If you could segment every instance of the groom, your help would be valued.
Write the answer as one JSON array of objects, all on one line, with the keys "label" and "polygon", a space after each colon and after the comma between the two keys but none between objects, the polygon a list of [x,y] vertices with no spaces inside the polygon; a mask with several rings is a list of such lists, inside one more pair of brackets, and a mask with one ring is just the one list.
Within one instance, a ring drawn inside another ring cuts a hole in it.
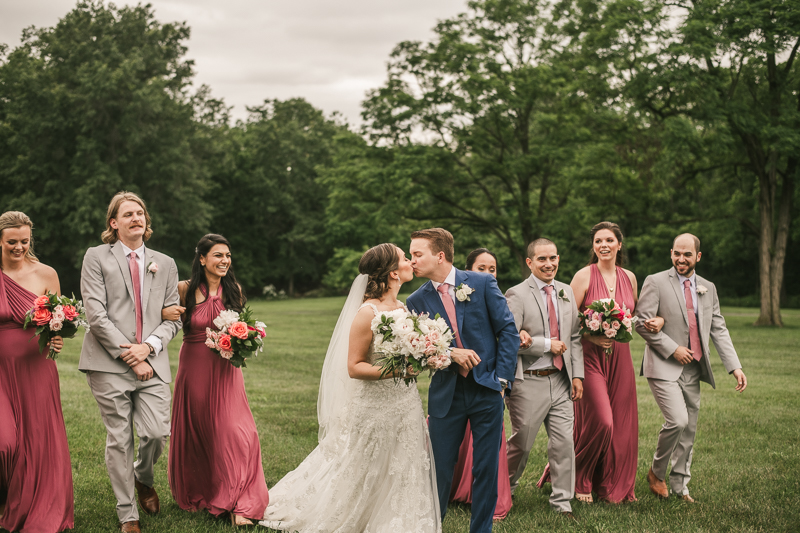
[{"label": "groom", "polygon": [[491,532],[493,515],[498,495],[498,469],[503,417],[503,393],[514,378],[519,339],[513,316],[493,276],[481,273],[460,271],[453,266],[454,245],[453,236],[442,228],[433,228],[412,232],[410,249],[415,275],[430,279],[406,300],[409,310],[443,316],[454,333],[453,364],[449,368],[435,373],[430,384],[428,407],[430,417],[429,426],[436,468],[437,483],[442,520],[446,514],[454,470],[462,440],[469,420],[473,438],[473,497],[470,533]]},{"label": "groom", "polygon": [[[106,244],[87,250],[82,267],[81,291],[90,327],[82,347],[79,369],[87,373],[87,381],[99,407],[107,431],[106,464],[117,501],[116,509],[122,532],[140,533],[139,514],[134,495],[136,487],[140,506],[149,514],[159,513],[159,501],[154,487],[153,468],[165,445],[170,429],[170,372],[167,345],[181,327],[181,321],[161,320],[161,308],[179,304],[177,269],[173,259],[145,247],[144,243],[152,234],[150,217],[141,198],[130,192],[120,192],[113,197],[107,212],[107,227],[101,236]],[[134,423],[139,437],[138,461],[134,462]]]}]

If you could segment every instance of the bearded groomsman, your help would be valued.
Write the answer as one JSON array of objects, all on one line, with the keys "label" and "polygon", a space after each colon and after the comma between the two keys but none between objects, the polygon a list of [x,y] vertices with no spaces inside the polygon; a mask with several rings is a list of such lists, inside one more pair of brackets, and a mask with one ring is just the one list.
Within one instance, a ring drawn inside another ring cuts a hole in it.
[{"label": "bearded groomsman", "polygon": [[[167,345],[181,327],[181,321],[161,320],[162,308],[179,304],[177,268],[174,261],[165,255],[146,248],[144,244],[152,234],[151,221],[144,202],[134,193],[120,192],[112,198],[107,213],[107,227],[101,236],[105,244],[87,250],[82,267],[81,291],[90,328],[85,337],[78,368],[87,373],[87,381],[96,400],[107,431],[105,460],[117,502],[116,509],[122,532],[140,533],[139,513],[134,496],[135,487],[142,510],[150,514],[159,513],[159,500],[154,487],[154,465],[163,451],[170,429],[170,370]],[[139,437],[138,459],[134,462],[134,423]]]},{"label": "bearded groomsman", "polygon": [[525,468],[532,447],[540,427],[544,422],[549,440],[548,451],[552,484],[550,503],[552,509],[574,519],[570,501],[574,497],[575,477],[575,461],[573,431],[574,423],[573,402],[582,399],[584,368],[578,311],[571,286],[554,280],[560,263],[555,243],[541,237],[528,245],[526,262],[531,271],[531,277],[507,291],[506,298],[518,329],[529,333],[518,353],[514,389],[506,398],[513,429],[513,433],[508,442],[508,461],[511,489],[513,493]]},{"label": "bearded groomsman", "polygon": [[[695,274],[695,265],[701,260],[700,241],[696,236],[686,233],[675,238],[671,252],[673,268],[647,277],[642,288],[636,312],[638,318],[636,330],[647,342],[641,372],[646,378],[665,420],[660,431],[656,451],[647,478],[651,491],[661,498],[669,497],[665,480],[668,464],[671,458],[672,467],[669,478],[669,490],[683,500],[690,503],[695,501],[689,494],[690,469],[700,403],[700,380],[716,387],[710,363],[710,350],[709,339],[713,340],[727,373],[732,373],[737,381],[736,390],[740,392],[746,388],[747,382],[722,315],[715,285]],[[659,315],[666,320],[661,332],[653,332],[644,321]]]}]

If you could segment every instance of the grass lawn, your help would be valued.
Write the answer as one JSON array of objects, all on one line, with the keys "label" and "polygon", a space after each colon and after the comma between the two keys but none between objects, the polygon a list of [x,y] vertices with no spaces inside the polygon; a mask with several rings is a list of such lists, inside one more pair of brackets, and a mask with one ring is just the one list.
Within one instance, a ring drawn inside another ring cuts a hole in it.
[{"label": "grass lawn", "polygon": [[[637,378],[640,442],[636,492],[639,502],[617,506],[604,504],[573,506],[581,524],[573,525],[548,510],[549,484],[543,491],[534,485],[546,462],[546,435],[542,429],[507,519],[495,526],[495,532],[562,531],[608,532],[613,531],[800,531],[800,379],[800,310],[785,310],[783,329],[751,327],[757,313],[756,309],[728,308],[723,310],[750,384],[744,394],[734,393],[734,379],[726,374],[717,357],[712,362],[719,389],[702,386],[702,403],[690,489],[700,504],[691,506],[672,500],[663,503],[650,494],[645,478],[654,450],[662,418],[644,378]],[[266,480],[270,487],[295,466],[315,447],[317,435],[316,404],[319,377],[328,342],[344,298],[252,303],[257,315],[269,325],[265,354],[245,369],[247,392],[260,435]],[[76,532],[116,531],[115,501],[104,464],[105,430],[83,374],[77,370],[81,340],[69,340],[59,362],[62,401],[72,460],[75,494]],[[162,502],[162,513],[156,517],[142,516],[143,529],[152,532],[229,531],[230,523],[211,517],[207,512],[191,513],[180,510],[171,497],[167,483],[166,452],[156,466],[156,485]],[[469,506],[451,506],[443,527],[447,533],[468,532]],[[637,373],[642,359],[643,341],[636,336],[631,348]],[[177,365],[180,337],[169,344],[174,377]],[[427,380],[422,379],[418,387],[426,404]]]}]

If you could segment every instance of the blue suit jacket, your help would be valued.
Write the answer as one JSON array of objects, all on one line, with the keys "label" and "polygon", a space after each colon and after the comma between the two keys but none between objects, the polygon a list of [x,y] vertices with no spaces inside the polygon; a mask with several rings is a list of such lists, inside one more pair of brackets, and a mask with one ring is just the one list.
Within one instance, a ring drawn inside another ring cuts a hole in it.
[{"label": "blue suit jacket", "polygon": [[[474,379],[478,384],[499,392],[503,389],[498,378],[506,379],[510,383],[514,381],[516,360],[519,347],[519,337],[513,317],[494,277],[488,274],[456,270],[456,287],[464,283],[474,290],[469,300],[462,302],[455,300],[456,319],[459,333],[464,348],[474,350],[482,360],[473,370]],[[457,370],[455,367],[435,372],[429,390],[428,410],[431,417],[441,418],[446,416],[450,408],[456,385]],[[406,304],[409,309],[420,313],[427,312],[432,317],[438,314],[450,324],[439,294],[434,288],[433,283],[429,281],[407,298]]]}]

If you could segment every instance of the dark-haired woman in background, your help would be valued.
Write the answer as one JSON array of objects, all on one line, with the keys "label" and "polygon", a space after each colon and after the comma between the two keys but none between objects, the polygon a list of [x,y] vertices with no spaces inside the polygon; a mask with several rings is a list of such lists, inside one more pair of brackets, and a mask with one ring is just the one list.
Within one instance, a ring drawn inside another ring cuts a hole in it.
[{"label": "dark-haired woman in background", "polygon": [[[450,497],[450,501],[472,503],[472,481],[473,449],[471,432],[469,422],[467,422],[466,432],[460,450],[454,473]],[[501,520],[506,517],[512,506],[511,491],[510,489],[505,431],[503,425],[503,430],[499,461],[498,482],[498,498],[493,517],[494,520]],[[485,247],[474,250],[467,256],[465,270],[488,273],[496,278],[497,274],[497,256]]]},{"label": "dark-haired woman in background", "polygon": [[[205,509],[216,516],[229,512],[234,526],[252,524],[248,518],[261,519],[268,504],[269,497],[262,466],[260,443],[255,423],[246,397],[242,371],[222,358],[205,345],[207,327],[214,328],[213,321],[224,309],[241,311],[246,300],[234,276],[229,242],[222,235],[208,234],[199,241],[193,262],[191,280],[178,283],[181,303],[185,308],[183,319],[184,336],[174,388],[169,457],[169,482],[174,499],[183,510],[194,511]],[[162,315],[170,313],[168,308]]]}]

